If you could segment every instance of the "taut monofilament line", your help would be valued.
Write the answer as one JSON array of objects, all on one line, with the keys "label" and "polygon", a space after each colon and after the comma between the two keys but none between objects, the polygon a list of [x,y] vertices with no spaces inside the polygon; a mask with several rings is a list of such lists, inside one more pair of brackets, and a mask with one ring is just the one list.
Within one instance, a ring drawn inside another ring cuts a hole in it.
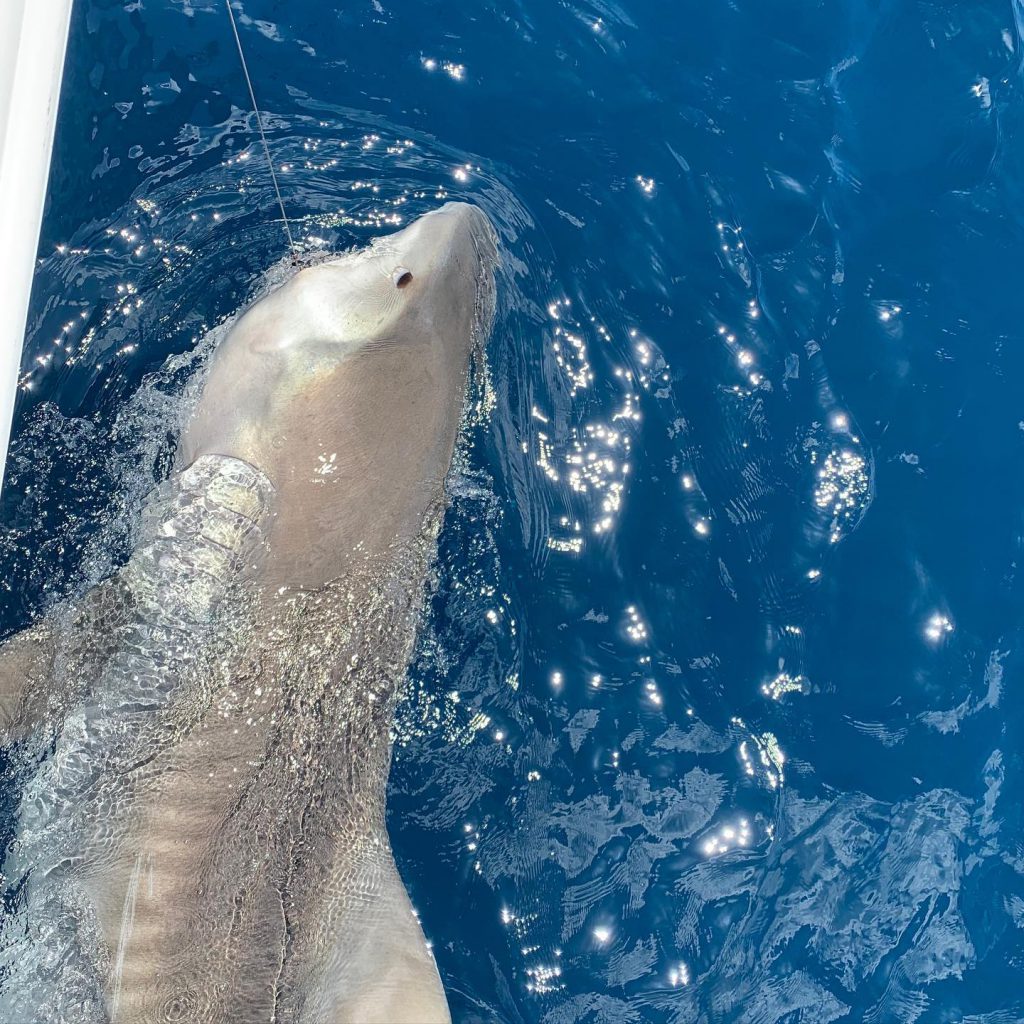
[{"label": "taut monofilament line", "polygon": [[293,261],[296,257],[296,246],[292,235],[288,218],[285,210],[277,176],[263,124],[262,116],[256,99],[252,82],[233,11],[231,0],[224,0],[227,9],[243,71],[247,84],[248,89],[271,176],[278,204],[281,212],[284,229]]}]

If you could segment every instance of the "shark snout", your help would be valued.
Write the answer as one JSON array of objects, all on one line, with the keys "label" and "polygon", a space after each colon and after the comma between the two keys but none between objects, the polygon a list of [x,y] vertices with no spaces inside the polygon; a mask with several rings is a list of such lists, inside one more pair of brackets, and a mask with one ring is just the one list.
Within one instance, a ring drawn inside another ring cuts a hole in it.
[{"label": "shark snout", "polygon": [[497,246],[497,236],[491,221],[487,215],[479,206],[470,203],[453,201],[426,215],[423,219],[437,218],[448,222],[453,245],[460,249],[462,244],[468,244],[479,259],[486,259],[493,263],[496,256]]}]

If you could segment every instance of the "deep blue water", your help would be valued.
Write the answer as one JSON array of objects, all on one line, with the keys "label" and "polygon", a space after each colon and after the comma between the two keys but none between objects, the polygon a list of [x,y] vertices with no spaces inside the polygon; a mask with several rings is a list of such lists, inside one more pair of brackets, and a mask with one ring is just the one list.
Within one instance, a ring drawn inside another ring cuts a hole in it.
[{"label": "deep blue water", "polygon": [[[1024,887],[1022,630],[1024,149],[1023,6],[1007,0],[689,0],[662,2],[245,0],[236,6],[290,217],[309,245],[352,246],[449,198],[468,198],[488,210],[503,240],[498,319],[489,351],[493,406],[455,480],[434,593],[399,724],[389,821],[400,864],[435,950],[457,1022],[875,1022],[1009,1023],[1024,1020]],[[210,0],[78,0],[3,514],[0,630],[9,633],[125,555],[131,512],[169,463],[182,368],[139,384],[247,298],[262,272],[284,255],[283,235],[223,6]]]}]

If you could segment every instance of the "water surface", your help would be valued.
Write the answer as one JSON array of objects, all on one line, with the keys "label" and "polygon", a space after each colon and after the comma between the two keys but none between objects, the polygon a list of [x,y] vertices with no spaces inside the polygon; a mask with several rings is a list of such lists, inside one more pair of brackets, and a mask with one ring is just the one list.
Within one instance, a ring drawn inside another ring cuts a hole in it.
[{"label": "water surface", "polygon": [[[1020,4],[900,0],[575,3],[243,0],[235,6],[293,229],[308,247],[352,247],[451,198],[478,202],[499,228],[504,255],[490,365],[490,405],[456,471],[432,599],[399,722],[389,818],[396,851],[460,1022],[1014,1022],[1024,1018],[1018,975],[1024,956],[1020,658],[1024,339],[1018,310],[1024,239]],[[126,558],[141,498],[168,469],[191,352],[208,328],[235,310],[284,252],[284,237],[224,8],[208,0],[78,0],[3,515],[1,628],[8,633]]]}]

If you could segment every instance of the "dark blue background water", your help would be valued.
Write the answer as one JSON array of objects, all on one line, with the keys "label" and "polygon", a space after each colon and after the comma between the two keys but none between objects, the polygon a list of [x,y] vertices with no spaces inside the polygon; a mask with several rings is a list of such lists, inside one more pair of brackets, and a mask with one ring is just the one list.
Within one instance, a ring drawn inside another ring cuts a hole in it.
[{"label": "dark blue background water", "polygon": [[[290,215],[310,245],[361,245],[385,218],[410,218],[450,196],[479,202],[499,227],[504,253],[498,321],[489,351],[494,404],[454,482],[436,589],[400,720],[391,799],[392,838],[460,1022],[1012,1022],[1024,1020],[1024,826],[1022,822],[1022,546],[1024,154],[1020,3],[905,0],[695,0],[626,3],[247,0],[236,7]],[[237,307],[285,249],[224,8],[208,0],[78,0],[8,483],[3,500],[2,631],[11,632],[125,553],[115,527],[168,465],[180,371],[169,372],[132,400],[144,377]]]}]

